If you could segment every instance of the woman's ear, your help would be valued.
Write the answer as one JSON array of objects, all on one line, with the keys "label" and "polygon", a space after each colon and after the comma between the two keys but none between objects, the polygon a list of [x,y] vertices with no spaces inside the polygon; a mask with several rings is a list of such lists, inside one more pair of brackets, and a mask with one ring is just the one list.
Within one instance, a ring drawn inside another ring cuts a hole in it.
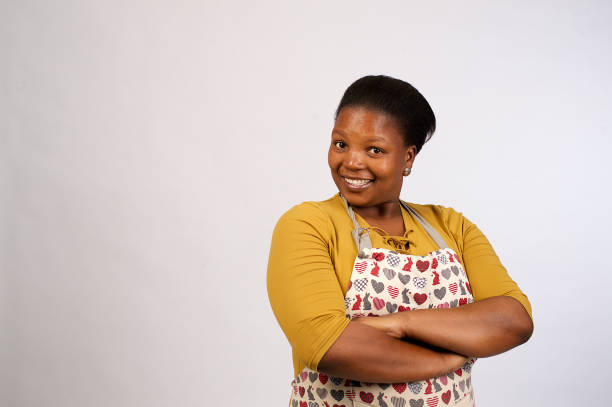
[{"label": "woman's ear", "polygon": [[405,155],[405,168],[412,168],[413,164],[415,158],[417,153],[417,149],[415,145],[412,145],[407,148]]}]

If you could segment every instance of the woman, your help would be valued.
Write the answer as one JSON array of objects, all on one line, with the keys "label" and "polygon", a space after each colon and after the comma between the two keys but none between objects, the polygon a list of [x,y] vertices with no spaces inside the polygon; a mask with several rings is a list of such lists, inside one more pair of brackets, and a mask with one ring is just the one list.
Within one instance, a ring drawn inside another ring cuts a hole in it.
[{"label": "woman", "polygon": [[[384,76],[368,76],[358,80],[347,89],[338,107],[328,155],[329,167],[340,194],[321,202],[306,202],[292,208],[280,218],[273,235],[268,269],[268,293],[273,310],[292,347],[295,374],[290,405],[294,407],[357,406],[403,407],[447,405],[474,406],[470,372],[476,358],[499,354],[527,341],[533,330],[530,305],[527,298],[510,278],[487,240],[477,227],[453,209],[434,205],[407,204],[399,199],[403,178],[410,174],[416,155],[435,130],[435,117],[426,99],[407,82]],[[432,180],[432,187],[444,187],[445,179]]]}]

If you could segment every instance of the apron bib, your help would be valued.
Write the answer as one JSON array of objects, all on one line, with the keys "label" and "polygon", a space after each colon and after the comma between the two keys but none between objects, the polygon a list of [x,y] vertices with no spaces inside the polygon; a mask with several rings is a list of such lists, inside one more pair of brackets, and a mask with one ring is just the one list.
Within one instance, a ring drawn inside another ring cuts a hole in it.
[{"label": "apron bib", "polygon": [[[345,200],[348,213],[356,227],[352,233],[358,249],[358,255],[355,260],[348,290],[345,296],[346,317],[351,319],[364,316],[378,316],[417,309],[438,308],[451,308],[473,302],[469,281],[456,253],[446,245],[445,241],[435,229],[411,207],[401,201],[402,206],[419,222],[437,245],[439,249],[424,256],[409,255],[382,248],[373,248],[367,229],[359,226],[352,209]],[[460,369],[435,378],[405,383],[368,383],[331,376],[306,368],[291,382],[292,392],[290,407],[432,407],[443,406],[474,407],[474,397],[471,382],[471,369],[476,359],[470,358]]]}]

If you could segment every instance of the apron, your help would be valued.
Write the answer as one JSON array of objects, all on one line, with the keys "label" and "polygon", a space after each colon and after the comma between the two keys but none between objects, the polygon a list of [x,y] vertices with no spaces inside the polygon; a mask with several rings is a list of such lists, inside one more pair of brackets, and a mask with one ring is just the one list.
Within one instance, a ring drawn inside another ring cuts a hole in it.
[{"label": "apron", "polygon": [[[442,237],[424,218],[401,200],[401,205],[418,221],[436,244],[439,249],[424,256],[409,255],[382,248],[373,248],[367,228],[361,228],[356,220],[353,210],[343,198],[349,215],[355,227],[352,234],[358,249],[358,255],[355,260],[348,290],[345,296],[346,317],[350,319],[363,316],[378,316],[417,309],[438,308],[451,308],[474,302],[467,276],[456,253],[447,245]],[[471,369],[476,359],[471,358],[460,368],[447,374],[426,380],[403,383],[368,383],[332,376],[306,368],[292,381],[292,395],[289,407],[430,407],[445,406],[474,407],[474,397],[471,382]]]}]

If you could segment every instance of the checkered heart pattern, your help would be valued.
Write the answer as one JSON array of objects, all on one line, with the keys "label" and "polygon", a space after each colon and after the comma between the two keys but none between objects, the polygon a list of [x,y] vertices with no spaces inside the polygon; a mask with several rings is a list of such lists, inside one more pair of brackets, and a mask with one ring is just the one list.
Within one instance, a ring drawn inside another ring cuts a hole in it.
[{"label": "checkered heart pattern", "polygon": [[[391,250],[378,248],[364,250],[365,257],[356,259],[348,290],[345,296],[345,310],[348,318],[384,315],[395,312],[405,312],[416,309],[439,308],[451,308],[473,302],[473,297],[467,276],[457,254],[449,247],[421,256],[405,255]],[[471,372],[475,359],[470,359],[463,367],[446,375],[421,381],[405,383],[361,383],[353,380],[333,377],[305,368],[292,382],[292,407],[352,406],[354,402],[363,405],[382,407],[447,406],[474,407],[474,400],[471,379]]]}]

